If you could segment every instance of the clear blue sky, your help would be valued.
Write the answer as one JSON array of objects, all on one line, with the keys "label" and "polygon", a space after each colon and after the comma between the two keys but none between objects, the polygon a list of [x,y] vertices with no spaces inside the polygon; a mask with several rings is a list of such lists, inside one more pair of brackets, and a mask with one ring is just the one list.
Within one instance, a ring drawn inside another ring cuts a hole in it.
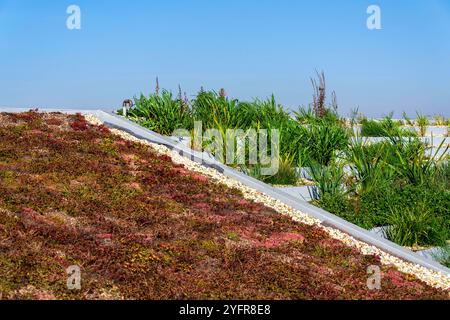
[{"label": "clear blue sky", "polygon": [[[381,116],[394,109],[399,117],[403,109],[413,115],[416,109],[430,115],[440,112],[450,117],[450,0],[444,0],[322,0],[296,1],[240,0],[187,0],[183,1],[91,0],[0,0],[0,106],[49,107],[100,107],[112,109],[120,105],[122,100],[142,92],[147,93],[154,89],[155,77],[159,76],[161,86],[176,91],[178,84],[192,96],[202,85],[206,89],[225,88],[229,95],[243,99],[268,96],[274,93],[280,102],[293,109],[310,102],[312,90],[309,79],[317,69],[326,71],[329,88],[336,90],[342,114],[347,115],[356,105],[368,116]],[[366,29],[367,7],[372,4],[380,5],[382,12],[382,31]],[[81,7],[81,30],[66,29],[67,6],[75,4]]]}]

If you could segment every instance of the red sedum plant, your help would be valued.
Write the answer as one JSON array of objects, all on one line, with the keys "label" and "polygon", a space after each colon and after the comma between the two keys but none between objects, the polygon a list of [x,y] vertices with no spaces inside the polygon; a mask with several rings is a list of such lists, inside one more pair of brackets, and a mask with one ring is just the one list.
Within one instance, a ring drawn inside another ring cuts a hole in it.
[{"label": "red sedum plant", "polygon": [[[124,140],[110,133],[106,127],[90,125],[81,115],[47,114],[31,111],[18,114],[0,113],[0,293],[2,299],[448,299],[448,292],[436,289],[391,267],[382,266],[376,256],[366,256],[330,237],[320,228],[298,223],[261,204],[245,200],[240,191],[212,182],[206,177],[171,162],[170,157],[157,155],[150,147]],[[367,286],[367,268],[371,265],[380,265],[382,272],[381,290],[370,290]],[[73,265],[81,267],[81,290],[68,290],[66,268]]]}]

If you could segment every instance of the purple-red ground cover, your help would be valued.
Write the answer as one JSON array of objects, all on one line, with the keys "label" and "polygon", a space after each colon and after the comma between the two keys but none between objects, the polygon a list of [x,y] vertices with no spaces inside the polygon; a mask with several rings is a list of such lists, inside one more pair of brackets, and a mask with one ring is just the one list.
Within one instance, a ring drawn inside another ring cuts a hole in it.
[{"label": "purple-red ground cover", "polygon": [[[330,237],[320,228],[297,223],[267,207],[244,199],[240,191],[210,181],[205,177],[172,163],[170,157],[157,155],[150,147],[124,140],[111,134],[106,127],[89,125],[81,115],[45,114],[31,111],[18,114],[0,114],[0,292],[3,299],[106,299],[343,299],[448,299],[448,292],[433,288],[409,275],[402,274],[392,267],[382,266],[376,256],[366,256]],[[380,265],[382,272],[382,290],[369,290],[367,286],[367,268],[371,265]],[[72,265],[81,266],[81,290],[68,290],[66,268]]]}]

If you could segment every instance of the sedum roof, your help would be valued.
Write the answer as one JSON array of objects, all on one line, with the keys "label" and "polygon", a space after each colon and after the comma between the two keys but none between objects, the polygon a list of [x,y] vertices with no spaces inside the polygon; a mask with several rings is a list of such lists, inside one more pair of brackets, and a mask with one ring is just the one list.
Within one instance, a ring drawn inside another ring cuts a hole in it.
[{"label": "sedum roof", "polygon": [[[245,199],[240,191],[210,180],[207,176],[189,170],[182,165],[173,163],[170,157],[157,154],[150,146],[126,140],[110,132],[106,127],[89,123],[82,115],[29,112],[16,114],[0,113],[0,294],[3,299],[311,299],[448,299],[448,292],[431,287],[413,276],[404,274],[393,267],[382,265],[377,256],[366,255],[329,236],[322,228],[297,222],[262,204]],[[81,272],[81,290],[68,290],[66,268],[79,265]],[[381,289],[369,290],[367,269],[371,266],[379,266],[382,272]]]}]

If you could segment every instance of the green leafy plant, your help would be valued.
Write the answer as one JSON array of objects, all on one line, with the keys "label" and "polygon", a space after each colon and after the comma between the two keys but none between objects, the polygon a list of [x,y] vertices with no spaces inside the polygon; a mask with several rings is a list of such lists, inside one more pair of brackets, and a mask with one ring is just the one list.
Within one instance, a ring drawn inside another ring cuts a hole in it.
[{"label": "green leafy plant", "polygon": [[277,173],[273,175],[267,176],[262,174],[262,168],[261,164],[248,165],[248,164],[239,166],[240,170],[246,174],[252,177],[270,184],[277,185],[296,185],[298,181],[298,174],[294,165],[294,157],[290,156],[280,156],[279,161],[279,167]]},{"label": "green leafy plant", "polygon": [[422,138],[423,137],[426,135],[427,127],[430,123],[427,117],[423,115],[418,112],[416,112],[417,115],[416,122],[419,128],[419,134]]},{"label": "green leafy plant", "polygon": [[449,268],[450,268],[450,244],[447,244],[438,249],[438,250],[433,256],[439,263]]},{"label": "green leafy plant", "polygon": [[264,181],[276,185],[296,185],[298,180],[298,175],[295,168],[294,163],[294,156],[284,155],[286,156],[280,156],[279,161],[279,167],[277,172],[275,175],[264,178]]},{"label": "green leafy plant", "polygon": [[389,239],[403,246],[409,246],[440,245],[445,244],[447,233],[443,226],[442,219],[439,218],[424,205],[419,205],[421,206],[402,208],[392,207],[385,221],[390,225],[386,232]]},{"label": "green leafy plant", "polygon": [[360,202],[360,210],[363,214],[372,216],[376,224],[383,225],[387,223],[383,220],[388,212],[390,212],[394,206],[400,210],[410,207],[412,208],[424,206],[435,215],[443,217],[446,221],[450,215],[450,192],[443,186],[439,184],[431,182],[423,185],[413,185],[401,180],[392,180],[394,181],[381,180],[377,187],[364,192],[359,196]]},{"label": "green leafy plant", "polygon": [[349,134],[348,130],[337,124],[331,124],[325,121],[312,124],[305,130],[302,139],[303,143],[306,147],[306,152],[309,158],[323,166],[328,166],[336,157],[339,152],[343,151],[347,148],[349,140]]},{"label": "green leafy plant", "polygon": [[381,120],[377,120],[363,119],[362,122],[361,135],[367,137],[384,137],[392,135],[399,136],[415,136],[414,132],[408,129],[402,127],[402,123],[393,120],[392,117],[393,114],[391,113]]},{"label": "green leafy plant", "polygon": [[444,126],[446,122],[445,117],[441,115],[436,115],[434,118],[434,125],[437,126]]},{"label": "green leafy plant", "polygon": [[343,168],[341,166],[335,165],[325,166],[311,159],[306,170],[316,184],[318,191],[319,198],[323,197],[326,194],[336,195],[337,194],[344,194],[348,192],[345,188],[344,184],[344,180],[345,176]]},{"label": "green leafy plant", "polygon": [[127,116],[131,119],[148,128],[162,134],[169,135],[173,133],[177,129],[185,129],[190,130],[193,126],[193,121],[190,109],[186,102],[178,98],[174,98],[171,92],[163,90],[161,94],[151,94],[148,98],[143,95],[135,99],[135,107],[129,110]]},{"label": "green leafy plant", "polygon": [[405,178],[412,184],[416,185],[421,184],[433,178],[436,172],[436,165],[442,161],[448,151],[449,147],[444,148],[444,141],[436,148],[434,153],[431,156],[427,155],[427,148],[424,143],[420,142],[417,138],[407,140],[402,137],[398,137],[390,136],[391,145],[396,155],[396,161],[392,166],[399,174]]},{"label": "green leafy plant", "polygon": [[305,108],[306,107],[301,107],[297,110],[299,111],[294,112],[296,119],[299,123],[304,124],[314,123],[316,120],[316,116],[312,108],[311,107]]},{"label": "green leafy plant", "polygon": [[[359,137],[355,137],[352,141],[346,153],[348,162],[349,162],[358,185],[357,190],[366,191],[377,186],[379,182],[383,177],[384,164],[382,160],[385,143],[374,146],[380,148],[376,149],[367,147],[367,141],[365,142]],[[372,152],[373,149],[376,152]]]},{"label": "green leafy plant", "polygon": [[314,201],[314,203],[325,210],[338,216],[346,220],[363,228],[368,229],[374,228],[376,225],[373,220],[373,217],[360,211],[359,207],[359,201],[355,198],[351,197],[347,194],[337,193],[333,194],[327,193],[322,196],[319,200]]},{"label": "green leafy plant", "polygon": [[[293,122],[289,114],[284,108],[283,106],[277,103],[274,95],[270,95],[272,96],[266,100],[256,99],[249,103],[243,104],[242,103],[240,111],[242,113],[242,117],[247,118],[252,120],[251,125],[252,127],[259,126],[266,129],[273,128],[279,128],[285,126],[289,122]],[[245,112],[242,112],[243,108]]]},{"label": "green leafy plant", "polygon": [[435,178],[436,182],[442,184],[442,185],[450,190],[450,163],[447,161],[442,161],[442,162],[438,164]]},{"label": "green leafy plant", "polygon": [[361,134],[362,136],[371,137],[375,137],[384,136],[386,135],[386,131],[385,129],[378,121],[366,119],[362,120]]},{"label": "green leafy plant", "polygon": [[194,120],[201,121],[204,129],[220,128],[225,130],[228,128],[245,128],[249,126],[246,123],[247,119],[238,112],[239,108],[239,101],[236,99],[230,99],[213,91],[200,91],[196,97],[192,102],[192,112]]},{"label": "green leafy plant", "polygon": [[408,116],[406,112],[403,112],[403,118],[408,126],[414,126],[414,121]]}]

